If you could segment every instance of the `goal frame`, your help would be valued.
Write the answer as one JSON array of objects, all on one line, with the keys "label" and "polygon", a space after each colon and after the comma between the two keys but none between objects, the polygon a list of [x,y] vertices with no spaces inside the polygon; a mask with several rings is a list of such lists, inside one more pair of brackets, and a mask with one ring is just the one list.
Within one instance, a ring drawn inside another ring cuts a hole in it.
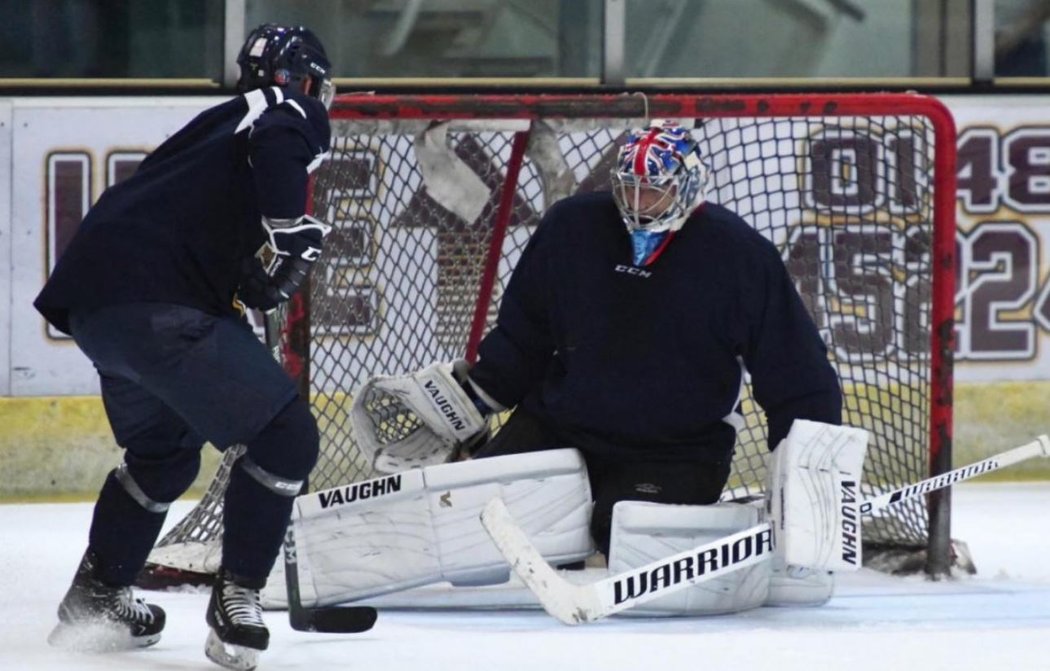
[{"label": "goal frame", "polygon": [[[753,118],[757,119],[907,116],[926,118],[933,131],[930,264],[932,283],[929,318],[927,463],[928,477],[951,471],[955,269],[956,127],[950,111],[935,97],[911,93],[814,93],[720,94],[641,93],[519,94],[344,94],[337,96],[330,111],[334,138],[356,125],[398,127],[399,123],[442,122],[498,123],[514,127],[509,159],[501,179],[492,232],[480,278],[480,290],[469,327],[464,358],[474,360],[489,317],[501,250],[526,150],[529,122],[565,119],[628,119],[640,124],[655,118],[708,120],[715,118]],[[280,359],[307,399],[311,389],[311,290],[308,283],[282,310]],[[950,532],[950,488],[929,493],[926,504],[927,532],[923,568],[931,578],[949,574],[953,562]],[[216,487],[238,453],[231,448],[201,507],[221,496]],[[318,205],[311,194],[310,205]]]},{"label": "goal frame", "polygon": [[[702,95],[640,92],[623,94],[345,94],[337,97],[329,113],[333,122],[358,119],[373,121],[496,119],[528,121],[563,118],[675,118],[752,117],[756,118],[869,116],[878,114],[922,116],[929,120],[935,134],[933,169],[933,229],[931,273],[939,278],[932,286],[930,344],[929,477],[952,470],[952,416],[955,276],[956,126],[949,109],[935,97],[912,93],[791,93]],[[928,542],[924,570],[930,576],[948,575],[951,565],[950,488],[928,494]],[[515,138],[482,282],[482,296],[491,296],[497,259],[528,134],[519,132]],[[475,311],[465,356],[472,361],[483,333],[488,305],[480,299]],[[300,328],[308,328],[310,308],[306,305],[306,319],[300,321]],[[310,343],[301,333],[298,342]],[[309,352],[298,353],[308,361]],[[299,388],[308,390],[308,381]]]}]

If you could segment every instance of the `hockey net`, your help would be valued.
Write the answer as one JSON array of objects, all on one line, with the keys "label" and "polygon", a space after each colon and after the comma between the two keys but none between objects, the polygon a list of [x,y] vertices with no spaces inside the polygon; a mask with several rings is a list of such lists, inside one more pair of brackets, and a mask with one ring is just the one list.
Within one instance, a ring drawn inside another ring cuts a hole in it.
[{"label": "hockey net", "polygon": [[[871,431],[863,491],[867,497],[941,472],[950,466],[955,134],[950,114],[933,98],[908,94],[693,95],[557,95],[341,96],[332,107],[333,155],[317,173],[312,195],[313,213],[335,225],[309,287],[284,310],[280,354],[310,399],[322,432],[322,455],[309,483],[314,491],[374,476],[355,446],[348,414],[352,391],[374,374],[402,374],[438,360],[474,357],[478,342],[491,325],[510,272],[547,206],[569,194],[607,188],[616,150],[626,131],[653,118],[672,118],[692,128],[712,174],[707,198],[737,212],[777,245],[826,343],[845,392],[845,422]],[[864,523],[865,555],[898,554],[931,573],[945,573],[952,560],[946,492],[903,503]],[[223,492],[236,451],[231,449],[201,503],[162,539],[151,557],[155,569],[209,574],[218,567]],[[765,480],[766,431],[761,411],[745,396],[746,427],[740,432],[727,498],[760,494]]]}]

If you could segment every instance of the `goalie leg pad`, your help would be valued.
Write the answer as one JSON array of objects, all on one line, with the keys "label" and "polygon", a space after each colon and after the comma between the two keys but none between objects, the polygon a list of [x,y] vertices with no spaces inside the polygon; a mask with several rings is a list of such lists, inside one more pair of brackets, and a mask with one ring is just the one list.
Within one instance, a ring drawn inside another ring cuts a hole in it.
[{"label": "goalie leg pad", "polygon": [[[429,466],[298,497],[294,517],[303,604],[313,607],[363,599],[441,581],[462,585],[502,583],[508,579],[509,568],[480,523],[479,512],[492,497],[501,496],[546,559],[559,564],[584,559],[594,552],[588,529],[591,507],[591,494],[582,457],[572,448]],[[263,595],[266,604],[280,604],[283,600],[271,590]],[[276,590],[284,583],[271,577],[270,583]]]},{"label": "goalie leg pad", "polygon": [[770,563],[771,571],[768,595],[763,605],[792,607],[801,606],[819,606],[825,604],[833,595],[835,584],[834,573],[829,571],[788,569],[782,558],[775,554]]},{"label": "goalie leg pad", "polygon": [[[764,516],[761,504],[721,503],[710,505],[680,505],[621,500],[614,506],[608,571],[614,575],[724,537],[759,523]],[[621,615],[668,616],[704,615],[737,612],[761,606],[767,599],[770,576],[770,562],[765,561],[746,569],[742,569],[625,611]]]},{"label": "goalie leg pad", "polygon": [[795,420],[789,433],[772,454],[769,475],[770,516],[776,539],[777,552],[787,567],[802,567],[824,571],[857,570],[861,565],[860,485],[868,435],[864,429],[832,425],[805,420]]}]

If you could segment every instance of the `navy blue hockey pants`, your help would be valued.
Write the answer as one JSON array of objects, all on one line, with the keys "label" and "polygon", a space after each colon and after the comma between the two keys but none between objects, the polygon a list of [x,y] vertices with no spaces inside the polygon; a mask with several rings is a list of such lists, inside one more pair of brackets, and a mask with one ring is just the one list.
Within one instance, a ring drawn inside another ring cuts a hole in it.
[{"label": "navy blue hockey pants", "polygon": [[[316,461],[319,442],[315,420],[289,377],[245,322],[233,316],[216,316],[183,306],[159,303],[136,303],[106,307],[70,316],[74,340],[95,365],[100,377],[103,403],[117,443],[125,449],[124,464],[109,474],[96,503],[88,545],[99,557],[98,577],[114,585],[132,584],[157,539],[168,504],[185,492],[198,474],[201,447],[207,440],[220,449],[240,443],[248,449],[232,471],[224,502],[223,566],[237,575],[256,580],[265,579],[275,561],[294,501],[279,485],[305,479]],[[279,486],[265,486],[273,479]]]}]

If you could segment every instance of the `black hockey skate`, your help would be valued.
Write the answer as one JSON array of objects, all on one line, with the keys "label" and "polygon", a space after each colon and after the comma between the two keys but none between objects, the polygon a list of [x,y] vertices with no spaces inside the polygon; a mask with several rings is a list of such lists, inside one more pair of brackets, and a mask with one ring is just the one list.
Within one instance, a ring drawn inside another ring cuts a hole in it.
[{"label": "black hockey skate", "polygon": [[219,665],[239,671],[249,671],[257,666],[259,651],[267,649],[269,640],[269,632],[263,621],[259,593],[264,581],[253,581],[239,578],[222,569],[216,577],[205,618],[210,628],[205,650],[207,657]]},{"label": "black hockey skate", "polygon": [[48,637],[48,642],[55,647],[88,652],[104,652],[150,646],[158,642],[165,624],[165,613],[160,607],[134,598],[130,587],[107,585],[95,577],[97,558],[89,549],[83,557],[72,582],[58,609],[59,623]]}]

